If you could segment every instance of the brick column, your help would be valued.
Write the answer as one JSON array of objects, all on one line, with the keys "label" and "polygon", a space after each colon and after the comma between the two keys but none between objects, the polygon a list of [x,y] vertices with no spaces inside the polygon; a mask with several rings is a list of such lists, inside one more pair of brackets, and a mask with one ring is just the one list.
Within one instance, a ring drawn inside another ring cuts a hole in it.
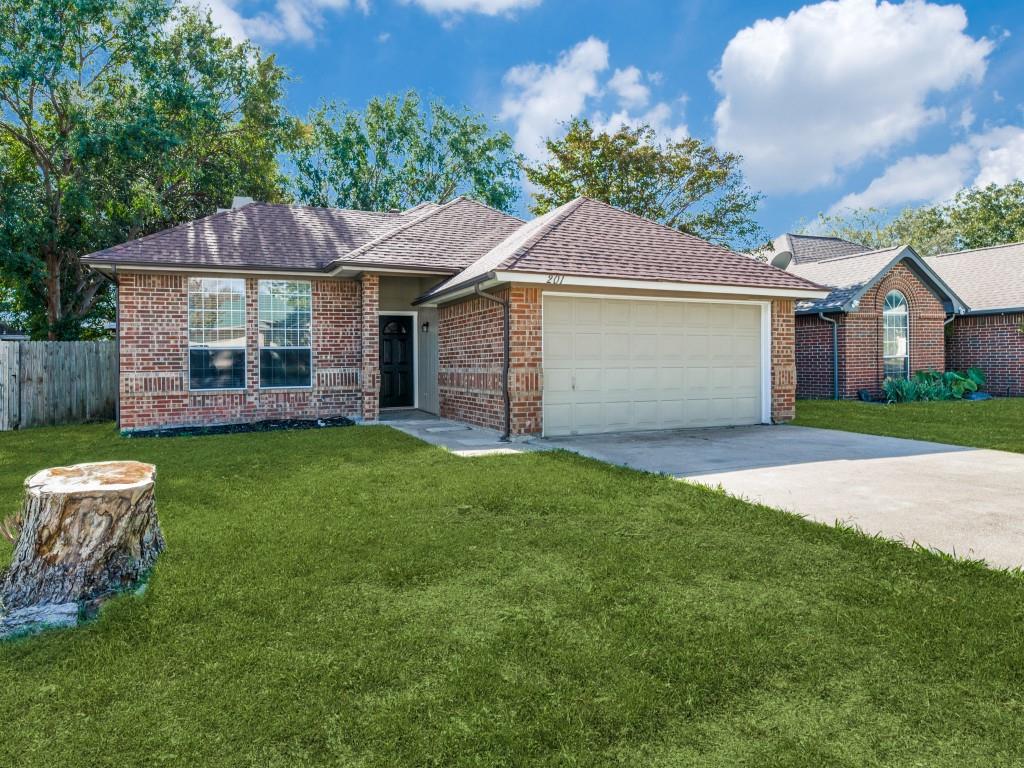
[{"label": "brick column", "polygon": [[533,286],[513,285],[506,295],[510,302],[511,340],[510,390],[511,400],[511,433],[515,435],[538,434],[542,432],[542,348],[541,289]]},{"label": "brick column", "polygon": [[379,276],[375,274],[363,274],[361,282],[361,316],[362,320],[361,347],[361,366],[362,416],[365,422],[375,422],[379,415],[379,396],[380,382],[379,359]]},{"label": "brick column", "polygon": [[771,416],[774,423],[786,422],[795,418],[796,378],[795,339],[795,308],[793,300],[783,299],[772,300],[771,311],[771,376],[772,388]]}]

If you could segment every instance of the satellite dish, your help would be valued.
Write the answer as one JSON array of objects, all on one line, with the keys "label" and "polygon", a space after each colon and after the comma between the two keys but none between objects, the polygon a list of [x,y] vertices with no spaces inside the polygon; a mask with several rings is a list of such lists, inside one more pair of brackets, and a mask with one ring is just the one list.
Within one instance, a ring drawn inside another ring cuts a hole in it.
[{"label": "satellite dish", "polygon": [[791,264],[793,259],[793,255],[791,251],[781,251],[773,256],[770,261],[771,265],[779,269],[786,270]]}]

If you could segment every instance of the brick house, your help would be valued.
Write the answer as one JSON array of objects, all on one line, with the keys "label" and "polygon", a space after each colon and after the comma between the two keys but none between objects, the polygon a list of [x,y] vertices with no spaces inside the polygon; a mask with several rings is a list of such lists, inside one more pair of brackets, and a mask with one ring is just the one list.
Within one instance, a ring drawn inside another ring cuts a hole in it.
[{"label": "brick house", "polygon": [[960,370],[977,366],[987,375],[987,391],[1000,396],[1024,396],[1024,242],[946,254],[926,259],[927,263],[948,283],[954,286],[968,306],[968,311],[954,320],[946,337],[946,365],[952,369]]},{"label": "brick house", "polygon": [[827,297],[797,302],[795,327],[798,398],[821,399],[851,399],[866,390],[872,398],[881,398],[883,380],[888,377],[905,378],[920,369],[946,370],[945,324],[967,313],[967,305],[933,267],[908,246],[874,250],[837,238],[786,234],[776,240],[772,262],[799,276],[832,289]]},{"label": "brick house", "polygon": [[403,212],[379,213],[243,202],[228,210],[89,255],[84,261],[117,283],[121,430],[132,432],[171,427],[344,416],[365,422],[376,422],[382,409],[415,409],[515,434],[557,434],[760,423],[792,419],[795,405],[794,302],[822,299],[827,292],[813,282],[593,200],[580,198],[528,223],[471,200],[462,197],[443,205],[427,203]]}]

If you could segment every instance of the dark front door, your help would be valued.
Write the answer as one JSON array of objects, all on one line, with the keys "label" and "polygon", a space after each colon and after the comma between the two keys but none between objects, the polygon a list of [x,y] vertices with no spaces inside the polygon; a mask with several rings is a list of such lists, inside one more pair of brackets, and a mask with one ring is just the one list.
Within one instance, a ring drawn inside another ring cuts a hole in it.
[{"label": "dark front door", "polygon": [[413,318],[409,316],[381,316],[379,320],[380,334],[380,365],[381,379],[380,408],[413,407],[415,403],[414,386],[413,334]]}]

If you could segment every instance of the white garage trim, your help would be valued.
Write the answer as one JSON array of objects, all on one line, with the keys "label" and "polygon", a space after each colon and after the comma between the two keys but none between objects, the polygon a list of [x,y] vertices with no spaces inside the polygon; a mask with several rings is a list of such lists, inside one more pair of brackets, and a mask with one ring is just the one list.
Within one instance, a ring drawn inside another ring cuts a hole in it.
[{"label": "white garage trim", "polygon": [[[543,291],[541,297],[541,352],[542,368],[546,361],[545,350],[545,307],[547,298],[584,298],[605,300],[675,302],[708,304],[751,305],[760,307],[760,342],[761,392],[761,422],[767,424],[772,423],[772,338],[771,301],[714,299],[709,298],[648,296],[560,291]],[[542,437],[547,435],[547,420],[542,418]]]},{"label": "white garage trim", "polygon": [[[683,282],[592,277],[556,274],[541,274],[502,270],[493,272],[493,278],[501,282],[540,284],[555,286],[594,288],[700,293],[715,295],[738,295],[761,296],[776,298],[793,298],[808,299],[825,298],[830,292],[826,290],[740,286],[739,285],[687,283]],[[610,296],[606,298],[622,298],[615,296]]]}]

